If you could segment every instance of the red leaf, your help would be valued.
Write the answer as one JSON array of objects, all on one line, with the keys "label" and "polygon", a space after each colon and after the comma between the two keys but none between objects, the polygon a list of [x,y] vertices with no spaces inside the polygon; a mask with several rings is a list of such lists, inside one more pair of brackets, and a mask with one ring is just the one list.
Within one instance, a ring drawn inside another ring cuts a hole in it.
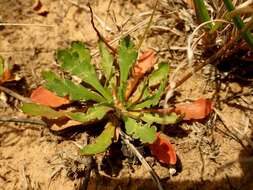
[{"label": "red leaf", "polygon": [[177,158],[176,153],[174,148],[170,142],[168,136],[160,132],[158,133],[157,134],[157,138],[155,142],[149,145],[151,152],[161,163],[169,164],[173,165],[176,164],[177,160]]},{"label": "red leaf", "polygon": [[195,9],[194,7],[194,3],[193,0],[184,0],[186,4],[188,4],[189,7]]},{"label": "red leaf", "polygon": [[184,120],[190,120],[195,119],[195,120],[199,119],[203,119],[209,115],[212,111],[213,107],[213,103],[209,100],[207,99],[201,98],[191,103],[186,103],[176,104],[175,112],[184,116],[183,119]]},{"label": "red leaf", "polygon": [[6,69],[0,78],[0,84],[2,84],[6,82],[11,80],[12,76],[11,72],[8,68],[7,71]]},{"label": "red leaf", "polygon": [[141,77],[146,73],[151,70],[156,62],[155,52],[152,50],[148,50],[146,51],[142,54],[138,60],[138,62],[134,65],[133,70],[133,74],[131,74],[135,77]]},{"label": "red leaf", "polygon": [[31,96],[31,100],[36,103],[43,104],[41,105],[46,105],[52,107],[58,107],[65,104],[69,104],[70,103],[68,99],[60,97],[56,95],[52,92],[44,88],[45,87],[40,86],[32,92]]},{"label": "red leaf", "polygon": [[134,65],[132,71],[132,76],[129,78],[128,83],[125,94],[125,99],[127,100],[135,89],[139,82],[142,77],[151,70],[152,70],[157,60],[155,53],[153,50],[147,50],[142,54],[138,60]]}]

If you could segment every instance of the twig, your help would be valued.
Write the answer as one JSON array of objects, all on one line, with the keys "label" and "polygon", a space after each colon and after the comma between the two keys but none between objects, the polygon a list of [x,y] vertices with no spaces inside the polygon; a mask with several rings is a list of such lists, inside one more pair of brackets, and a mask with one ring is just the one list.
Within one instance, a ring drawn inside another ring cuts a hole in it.
[{"label": "twig", "polygon": [[163,190],[163,188],[160,182],[160,180],[157,174],[156,173],[147,162],[145,159],[139,152],[131,142],[130,144],[129,138],[120,128],[119,130],[119,134],[120,132],[123,141],[128,145],[131,150],[136,156],[145,168],[151,175],[153,180],[157,185],[159,190]]},{"label": "twig", "polygon": [[[131,28],[125,32],[124,32],[116,37],[107,44],[113,45],[111,44],[113,44],[119,40],[123,37],[129,35],[131,33],[140,29],[148,23],[148,21],[146,18],[145,20],[139,23]],[[99,53],[98,49],[97,51],[96,49],[95,51],[91,53],[92,58],[93,57],[98,55]]]},{"label": "twig", "polygon": [[197,32],[203,27],[208,24],[216,22],[229,23],[230,23],[230,22],[223,20],[219,19],[215,19],[215,20],[208,21],[201,24],[197,27],[189,37],[187,41],[187,56],[189,64],[190,65],[192,65],[193,59],[194,54],[193,53],[194,49],[192,49],[192,45],[191,45],[193,41],[193,39]]},{"label": "twig", "polygon": [[24,23],[5,23],[1,22],[0,25],[1,26],[27,26],[42,27],[55,27],[55,25],[40,24],[36,24]]},{"label": "twig", "polygon": [[88,2],[88,6],[90,10],[91,16],[91,22],[92,26],[100,40],[102,40],[111,51],[115,54],[117,53],[115,49],[109,44],[108,43],[105,39],[100,33],[96,27],[94,21],[94,14],[92,9],[89,3]]},{"label": "twig", "polygon": [[[94,12],[94,17],[99,23],[102,27],[103,29],[104,27],[107,31],[112,32],[112,29],[106,25],[104,21],[101,20],[103,19],[100,19]],[[67,0],[68,2],[80,8],[81,8],[87,12],[88,12],[90,11],[88,6],[82,5],[81,6],[78,2],[71,0]]]},{"label": "twig", "polygon": [[[235,140],[247,151],[249,151],[249,149],[244,145],[243,140],[246,140],[249,144],[250,145],[252,146],[252,141],[243,134],[241,134],[241,132],[232,125],[229,126],[229,128],[226,120],[225,120],[223,116],[220,112],[220,111],[214,108],[215,113],[216,113],[222,122],[227,131],[230,133],[234,140]],[[231,128],[235,131],[230,130],[230,126]],[[238,136],[237,134],[238,132]]]},{"label": "twig", "polygon": [[93,157],[89,157],[88,160],[89,158],[88,166],[85,167],[87,167],[85,171],[85,174],[82,180],[81,178],[82,181],[81,184],[79,188],[79,190],[86,190],[88,189],[88,185],[90,180],[91,172],[93,170],[94,166],[94,162],[95,162]]},{"label": "twig", "polygon": [[0,91],[2,91],[10,95],[11,96],[12,96],[21,101],[26,103],[30,103],[31,101],[31,100],[25,97],[24,97],[17,93],[9,89],[2,86],[0,86]]},{"label": "twig", "polygon": [[248,164],[248,163],[252,164],[253,162],[253,157],[251,156],[252,157],[242,158],[239,160],[238,161],[238,157],[236,160],[230,161],[221,166],[216,169],[215,174],[216,176],[218,172],[223,171],[227,168],[232,166],[234,164],[238,162]]},{"label": "twig", "polygon": [[158,4],[158,0],[156,0],[156,2],[153,10],[149,21],[147,26],[146,27],[143,35],[140,40],[139,45],[138,43],[137,49],[141,49],[140,48],[143,42],[150,27],[153,20],[154,14],[156,10]]},{"label": "twig", "polygon": [[[181,85],[187,80],[195,73],[199,71],[201,69],[208,64],[212,64],[213,63],[220,57],[235,43],[235,39],[232,39],[221,48],[217,53],[212,56],[205,62],[201,63],[194,68],[193,71],[191,70],[186,73],[183,77],[178,80],[176,80],[170,81],[170,82],[166,89],[166,94],[164,104],[164,106],[162,107],[166,108],[168,100],[173,96],[175,89],[179,87]],[[228,23],[227,21],[221,20],[214,20],[210,21],[203,23],[196,28],[193,33],[189,36],[187,44],[187,54],[188,64],[191,65],[192,65],[193,59],[193,51],[194,51],[191,46],[192,42],[196,32],[202,27],[208,23],[213,22],[223,22]]]},{"label": "twig", "polygon": [[36,125],[47,126],[47,124],[41,120],[37,120],[22,118],[0,118],[0,122],[13,122],[17,123],[15,122],[21,123],[34,124]]},{"label": "twig", "polygon": [[253,3],[253,0],[247,0],[247,1],[242,3],[236,7],[238,9],[243,8],[247,6],[248,6]]},{"label": "twig", "polygon": [[[215,54],[208,59],[207,60],[206,62],[201,63],[194,68],[195,73],[196,72],[198,71],[208,64],[212,64],[213,63],[227,51],[227,49],[228,49],[235,43],[235,39],[230,40],[227,44],[226,44]],[[168,85],[166,89],[168,90],[166,91],[173,90],[177,88],[181,85],[188,79],[193,75],[192,71],[190,71],[188,72],[180,79],[176,81],[175,82],[174,89],[172,89],[174,88],[170,86],[172,85]]]},{"label": "twig", "polygon": [[27,176],[25,172],[25,164],[23,164],[21,170],[21,180],[24,184],[24,189],[29,189],[30,185],[28,182]]},{"label": "twig", "polygon": [[154,25],[149,28],[156,30],[161,30],[168,31],[178,36],[180,36],[184,35],[184,33],[175,29],[171,29],[170,27],[155,25]]}]

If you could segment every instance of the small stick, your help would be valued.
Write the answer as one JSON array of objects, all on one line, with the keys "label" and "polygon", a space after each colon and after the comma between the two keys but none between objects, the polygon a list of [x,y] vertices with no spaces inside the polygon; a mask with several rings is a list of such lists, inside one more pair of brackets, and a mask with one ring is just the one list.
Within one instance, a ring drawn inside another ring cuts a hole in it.
[{"label": "small stick", "polygon": [[129,138],[120,128],[119,130],[119,134],[120,132],[123,141],[128,145],[131,150],[136,156],[145,168],[151,175],[153,180],[157,185],[159,190],[163,190],[163,188],[160,182],[160,180],[158,176],[154,170],[152,168],[147,162],[145,159],[139,152],[131,142],[130,144]]},{"label": "small stick", "polygon": [[[129,35],[129,34],[134,32],[140,29],[148,23],[148,20],[147,19],[137,24],[125,32],[124,32],[116,37],[107,44],[113,45],[111,44],[113,44],[119,40],[123,37]],[[98,55],[99,53],[98,49],[97,51],[96,49],[95,51],[91,53],[92,58],[93,57]]]},{"label": "small stick", "polygon": [[197,32],[204,26],[211,23],[216,22],[229,23],[230,25],[230,22],[224,20],[218,19],[214,20],[213,20],[205,22],[199,25],[193,32],[189,37],[187,41],[187,56],[190,67],[192,65],[193,59],[194,54],[193,53],[194,49],[191,47],[193,40],[194,37]]},{"label": "small stick", "polygon": [[243,133],[237,128],[233,125],[228,125],[228,123],[226,119],[224,117],[220,111],[214,108],[215,113],[216,113],[221,120],[225,127],[231,134],[231,135],[236,138],[235,139],[239,140],[241,145],[247,150],[246,146],[243,144],[243,140],[244,140],[252,147],[253,147],[253,143],[252,140],[245,135],[246,130],[245,129],[247,129],[249,124],[249,121],[247,122],[246,123],[244,131]]},{"label": "small stick", "polygon": [[104,42],[109,49],[115,54],[117,53],[115,49],[109,44],[108,43],[105,39],[100,33],[96,27],[94,21],[94,16],[93,11],[89,3],[88,2],[88,6],[90,10],[91,16],[91,22],[92,26],[96,33],[99,38],[100,39]]},{"label": "small stick", "polygon": [[41,120],[35,120],[23,118],[0,118],[0,122],[10,122],[25,123],[32,124],[36,125],[47,126],[47,124]]},{"label": "small stick", "polygon": [[24,189],[29,189],[30,185],[28,182],[28,178],[25,172],[25,164],[23,164],[21,170],[21,180],[24,184]]},{"label": "small stick", "polygon": [[55,27],[55,25],[40,24],[36,24],[24,23],[2,23],[1,21],[0,26],[27,26],[42,27]]},{"label": "small stick", "polygon": [[[235,40],[236,39],[232,39],[220,49],[217,53],[210,57],[207,61],[202,63],[198,65],[192,70],[186,73],[181,79],[177,80],[170,81],[169,85],[166,88],[166,92],[165,99],[163,107],[165,108],[167,107],[167,103],[168,101],[174,94],[175,89],[179,87],[181,85],[192,76],[193,76],[193,74],[201,69],[208,64],[214,63],[217,59],[223,55],[226,51],[228,49],[234,44]],[[191,45],[195,34],[200,28],[209,23],[214,22],[222,22],[229,23],[229,22],[222,20],[217,19],[217,20],[208,21],[203,23],[197,27],[194,31],[189,37],[187,43],[187,55],[188,63],[191,67],[192,66],[193,58],[193,53],[194,49],[192,49]]]},{"label": "small stick", "polygon": [[150,113],[154,113],[163,114],[169,114],[173,112],[174,112],[175,108],[173,107],[167,107],[169,108],[154,109],[151,108],[139,110],[130,110],[133,112]]},{"label": "small stick", "polygon": [[[103,19],[100,19],[95,13],[94,15],[95,19],[99,22],[101,26],[107,30],[107,31],[112,32],[112,29],[106,25],[104,21],[101,20]],[[87,12],[89,12],[89,7],[86,7],[88,6],[78,4],[78,2],[71,0],[67,0],[68,2],[80,8],[81,8]]]},{"label": "small stick", "polygon": [[143,35],[140,40],[139,45],[138,43],[137,49],[141,49],[140,48],[146,36],[146,34],[147,34],[153,20],[154,14],[156,10],[158,4],[158,0],[156,0],[155,5],[153,10],[149,21],[147,26],[146,27]]},{"label": "small stick", "polygon": [[10,95],[11,96],[12,96],[21,101],[26,103],[30,103],[32,101],[28,98],[24,97],[17,93],[9,89],[2,86],[0,86],[0,91],[2,91]]}]

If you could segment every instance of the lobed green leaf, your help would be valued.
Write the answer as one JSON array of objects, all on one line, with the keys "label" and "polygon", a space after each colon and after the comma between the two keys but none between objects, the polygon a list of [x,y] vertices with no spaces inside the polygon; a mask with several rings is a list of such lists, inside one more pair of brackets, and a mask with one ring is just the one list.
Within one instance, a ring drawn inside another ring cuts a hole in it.
[{"label": "lobed green leaf", "polygon": [[107,81],[109,81],[110,78],[112,73],[113,63],[114,60],[113,57],[110,52],[107,48],[105,44],[105,43],[100,40],[99,43],[99,47],[101,59],[101,64],[103,71],[104,74]]},{"label": "lobed green leaf", "polygon": [[25,113],[32,116],[43,116],[48,118],[53,119],[65,116],[66,115],[62,112],[56,111],[53,109],[47,106],[33,103],[23,103],[22,107],[21,105],[21,110]]},{"label": "lobed green leaf", "polygon": [[94,121],[103,119],[106,114],[111,110],[112,110],[112,108],[102,105],[96,105],[96,106],[89,108],[87,112],[86,113],[78,112],[71,112],[67,113],[67,116],[74,120],[84,123],[94,122],[92,121]]},{"label": "lobed green leaf", "polygon": [[148,86],[150,87],[158,85],[162,80],[167,79],[167,78],[169,71],[169,67],[168,63],[162,62],[158,65],[158,69],[154,70],[149,76]]},{"label": "lobed green leaf", "polygon": [[156,106],[159,102],[166,86],[166,82],[167,81],[163,80],[160,85],[159,88],[155,94],[149,98],[142,102],[138,104],[133,106],[132,108],[135,109],[150,108],[152,106]]},{"label": "lobed green leaf", "polygon": [[147,98],[147,99],[140,103],[135,105],[131,108],[136,109],[148,108],[152,106],[156,106],[159,102],[163,94],[166,87],[167,82],[168,70],[169,68],[167,63],[160,63],[158,69],[152,73],[149,79],[149,83],[153,84],[155,83],[154,80],[156,79],[158,80],[159,78],[160,85],[157,91],[153,96]]},{"label": "lobed green leaf", "polygon": [[133,94],[131,95],[129,99],[130,105],[129,107],[133,106],[131,105],[137,102],[143,97],[145,89],[146,89],[147,85],[147,80],[144,78],[137,87],[137,88]]},{"label": "lobed green leaf", "polygon": [[126,133],[131,136],[135,139],[141,139],[139,140],[143,143],[152,143],[155,141],[156,137],[156,127],[154,126],[150,126],[150,124],[146,124],[144,125],[140,123],[137,123],[136,120],[128,117],[127,116],[124,120],[125,122]]},{"label": "lobed green leaf", "polygon": [[73,42],[70,49],[60,50],[57,53],[57,58],[60,63],[61,63],[61,67],[66,71],[67,71],[73,75],[75,75],[82,79],[84,82],[90,85],[94,88],[109,101],[113,100],[112,99],[112,96],[108,89],[103,87],[99,80],[98,80],[94,65],[91,64],[91,60],[90,51],[86,48],[84,44],[80,42]]},{"label": "lobed green leaf", "polygon": [[120,77],[120,86],[118,90],[118,96],[120,101],[123,102],[124,102],[125,98],[125,92],[128,78],[130,70],[137,59],[138,53],[133,42],[131,41],[129,36],[127,36],[120,41],[119,50],[119,59]]},{"label": "lobed green leaf", "polygon": [[89,90],[81,85],[80,84],[76,84],[70,80],[64,79],[61,78],[52,72],[50,71],[44,71],[42,74],[43,78],[48,82],[45,85],[45,87],[49,90],[54,92],[59,96],[63,97],[65,96],[69,96],[69,99],[72,100],[79,100],[84,101],[93,100],[97,102],[102,102],[106,101],[104,98],[97,93],[90,90]]},{"label": "lobed green leaf", "polygon": [[83,147],[80,151],[82,155],[92,155],[100,153],[105,152],[110,145],[111,145],[112,141],[113,137],[114,139],[115,131],[116,127],[110,122],[106,124],[105,128],[101,134],[96,138],[94,143],[88,145]]}]

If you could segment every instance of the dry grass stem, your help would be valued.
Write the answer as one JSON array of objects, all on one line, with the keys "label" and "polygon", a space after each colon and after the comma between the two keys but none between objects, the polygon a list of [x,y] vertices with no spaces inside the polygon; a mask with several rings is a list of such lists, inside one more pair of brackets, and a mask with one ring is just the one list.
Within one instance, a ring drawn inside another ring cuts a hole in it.
[{"label": "dry grass stem", "polygon": [[[143,29],[143,28],[149,21],[149,19],[145,19],[144,21],[140,22],[128,30],[124,32],[123,32],[119,35],[114,38],[114,39],[108,42],[109,45],[113,45],[114,44],[121,39],[121,38],[130,34],[141,29]],[[93,50],[91,53],[91,56],[95,57],[95,56],[99,55],[99,51],[96,49],[97,50]]]},{"label": "dry grass stem", "polygon": [[149,20],[148,24],[145,29],[143,35],[140,40],[138,46],[137,44],[137,49],[141,49],[140,48],[147,34],[149,29],[150,29],[154,16],[158,3],[159,0],[156,0],[152,13]]},{"label": "dry grass stem", "polygon": [[118,130],[120,134],[122,139],[127,145],[136,156],[142,164],[146,170],[150,173],[154,182],[156,183],[159,190],[163,190],[163,188],[160,182],[160,180],[158,176],[154,170],[152,168],[147,162],[145,159],[135,147],[129,140],[129,137],[120,129]]},{"label": "dry grass stem", "polygon": [[[94,13],[94,17],[101,26],[101,27],[105,29],[106,31],[111,32],[113,31],[112,28],[107,25],[98,15]],[[81,8],[87,12],[90,12],[90,10],[88,6],[84,5],[80,5],[78,2],[78,1],[69,0],[65,0],[72,4],[80,8]]]},{"label": "dry grass stem", "polygon": [[17,93],[9,89],[2,86],[0,86],[0,91],[2,91],[19,100],[22,102],[25,102],[28,103],[32,101],[28,98],[24,97]]},{"label": "dry grass stem", "polygon": [[242,8],[243,8],[252,4],[253,2],[253,0],[247,0],[246,2],[242,3],[236,7],[237,9]]},{"label": "dry grass stem", "polygon": [[42,24],[38,24],[24,23],[5,23],[1,22],[0,25],[1,26],[22,26],[27,27],[25,26],[32,27],[50,27],[48,28],[53,27],[57,27],[54,25]]},{"label": "dry grass stem", "polygon": [[[253,148],[253,143],[251,139],[247,136],[247,134],[249,130],[249,118],[247,118],[245,122],[243,122],[245,126],[243,131],[239,130],[234,124],[230,124],[230,121],[226,118],[225,118],[224,114],[221,113],[218,109],[214,108],[214,110],[215,112],[222,121],[223,123],[232,135],[236,137],[237,140],[238,138],[241,142],[246,141],[248,144],[249,145]],[[230,130],[231,129],[233,130]]]},{"label": "dry grass stem", "polygon": [[[171,81],[170,82],[166,89],[166,96],[164,104],[164,108],[165,107],[167,106],[165,105],[168,101],[173,95],[174,94],[174,90],[184,83],[187,80],[193,75],[193,73],[192,71],[188,71],[179,80]],[[228,49],[235,43],[235,39],[234,39],[232,40],[231,40],[220,49],[219,51],[204,62],[197,65],[194,69],[194,73],[198,71],[208,64],[210,64],[214,63],[217,59],[218,58],[224,54],[227,50]]]},{"label": "dry grass stem", "polygon": [[178,36],[180,36],[184,35],[182,32],[175,29],[171,29],[171,28],[165,26],[154,25],[150,27],[152,28],[151,29],[157,30],[161,30],[168,31]]},{"label": "dry grass stem", "polygon": [[9,118],[3,117],[5,118],[0,118],[0,122],[7,122],[22,123],[32,124],[34,125],[47,126],[47,124],[41,120],[37,120],[24,118]]},{"label": "dry grass stem", "polygon": [[[193,54],[194,50],[194,49],[192,45],[193,44],[193,40],[198,31],[203,27],[210,23],[219,22],[230,24],[231,24],[231,23],[225,20],[217,19],[214,20],[205,22],[199,25],[188,38],[187,41],[187,57],[189,66],[192,66],[193,64],[194,52]],[[194,73],[194,70],[193,71]]]}]

